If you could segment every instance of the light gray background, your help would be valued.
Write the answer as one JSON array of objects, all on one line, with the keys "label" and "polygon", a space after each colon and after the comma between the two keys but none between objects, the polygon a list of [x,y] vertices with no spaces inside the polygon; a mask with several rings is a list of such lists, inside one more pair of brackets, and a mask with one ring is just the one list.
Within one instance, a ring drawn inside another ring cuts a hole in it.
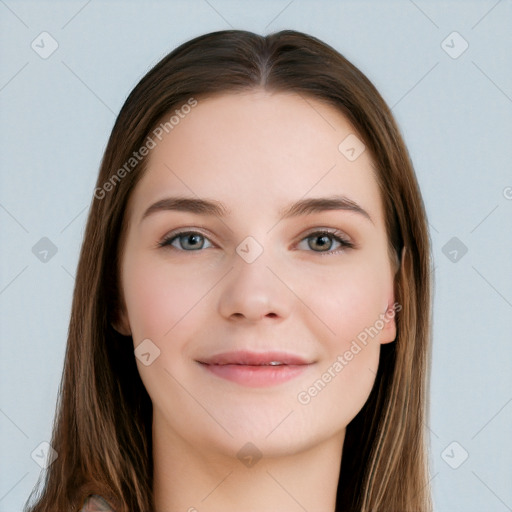
[{"label": "light gray background", "polygon": [[[289,28],[307,32],[334,46],[370,78],[391,106],[410,150],[427,208],[435,263],[434,333],[430,431],[433,492],[436,512],[512,511],[512,379],[511,366],[512,274],[511,241],[512,185],[512,1],[437,2],[404,0],[396,2],[279,0],[254,3],[219,0],[128,2],[75,1],[57,2],[0,1],[1,33],[0,99],[2,111],[0,212],[2,257],[0,283],[1,346],[0,443],[0,512],[20,511],[41,470],[30,454],[44,441],[49,440],[62,367],[77,258],[101,156],[114,121],[128,93],[151,66],[180,43],[203,33],[232,27],[263,33]],[[47,236],[58,250],[43,263],[32,251],[33,246]],[[45,60],[31,48],[32,40],[47,52],[51,42],[42,32],[46,31],[59,43],[56,51]],[[460,55],[466,40],[470,47]]]}]

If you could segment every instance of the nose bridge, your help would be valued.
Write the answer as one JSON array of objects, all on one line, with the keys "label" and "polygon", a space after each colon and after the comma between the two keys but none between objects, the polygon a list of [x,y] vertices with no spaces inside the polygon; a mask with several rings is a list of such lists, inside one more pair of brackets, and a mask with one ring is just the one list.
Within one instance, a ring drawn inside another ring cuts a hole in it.
[{"label": "nose bridge", "polygon": [[220,313],[227,318],[234,316],[238,317],[242,316],[248,319],[257,320],[268,315],[282,317],[287,315],[290,308],[293,295],[276,276],[279,272],[279,264],[276,253],[258,241],[255,237],[249,236],[237,246],[233,261],[233,267],[223,287],[219,302]]}]

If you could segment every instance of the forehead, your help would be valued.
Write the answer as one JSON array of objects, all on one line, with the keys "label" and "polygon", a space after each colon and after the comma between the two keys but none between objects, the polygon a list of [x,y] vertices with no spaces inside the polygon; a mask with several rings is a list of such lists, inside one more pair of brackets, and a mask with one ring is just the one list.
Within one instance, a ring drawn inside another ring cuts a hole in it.
[{"label": "forehead", "polygon": [[378,221],[381,216],[381,200],[369,151],[365,150],[356,158],[347,158],[347,144],[359,153],[364,146],[354,129],[343,114],[332,106],[312,98],[293,93],[273,93],[257,90],[241,93],[220,95],[198,100],[197,105],[174,119],[173,127],[159,139],[154,137],[155,146],[149,153],[146,172],[137,186],[132,198],[134,213],[139,215],[148,202],[156,201],[171,194],[214,198],[230,205],[230,210],[242,212],[246,209],[277,210],[285,203],[305,197],[344,194],[359,203]]}]

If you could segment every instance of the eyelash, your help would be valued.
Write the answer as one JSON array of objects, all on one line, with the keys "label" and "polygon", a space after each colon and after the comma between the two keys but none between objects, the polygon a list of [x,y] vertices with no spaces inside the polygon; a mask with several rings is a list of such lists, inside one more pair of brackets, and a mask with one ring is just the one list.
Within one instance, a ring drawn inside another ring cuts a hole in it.
[{"label": "eyelash", "polygon": [[[300,240],[300,242],[314,236],[323,236],[325,235],[340,243],[342,247],[338,249],[329,251],[306,251],[319,254],[320,255],[332,255],[341,253],[348,249],[354,248],[356,245],[345,238],[343,233],[337,230],[329,231],[324,229],[324,230],[315,231],[310,233]],[[173,232],[168,235],[161,241],[157,243],[157,247],[184,252],[201,252],[203,249],[191,250],[178,249],[170,244],[182,235],[199,235],[204,238],[209,240],[212,243],[207,236],[200,232],[183,230],[184,231]]]}]

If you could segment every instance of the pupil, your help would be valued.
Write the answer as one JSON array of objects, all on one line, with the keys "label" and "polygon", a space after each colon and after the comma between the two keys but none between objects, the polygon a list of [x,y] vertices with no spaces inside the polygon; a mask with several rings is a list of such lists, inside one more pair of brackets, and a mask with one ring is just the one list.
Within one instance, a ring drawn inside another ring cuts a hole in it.
[{"label": "pupil", "polygon": [[191,245],[193,246],[197,246],[199,242],[198,240],[200,237],[201,236],[194,234],[190,234],[192,235],[188,235],[186,239],[186,243]]},{"label": "pupil", "polygon": [[326,235],[320,235],[322,236],[317,236],[315,240],[318,242],[318,241],[323,239],[324,240],[323,244],[321,241],[318,245],[321,247],[326,247],[324,246],[329,245],[329,237]]}]

